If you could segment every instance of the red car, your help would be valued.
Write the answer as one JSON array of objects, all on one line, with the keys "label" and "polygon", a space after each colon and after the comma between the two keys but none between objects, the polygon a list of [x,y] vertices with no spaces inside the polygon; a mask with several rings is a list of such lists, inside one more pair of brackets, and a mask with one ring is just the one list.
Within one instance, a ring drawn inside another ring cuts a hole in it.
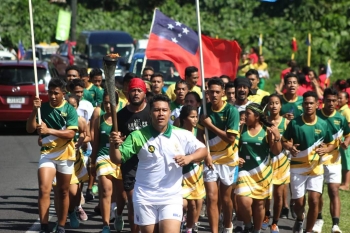
[{"label": "red car", "polygon": [[[35,88],[34,67],[32,61],[0,61],[0,125],[6,125],[11,122],[25,122],[32,111],[33,107],[33,99],[36,94]],[[47,89],[51,76],[46,62],[37,62],[37,69],[39,88],[39,95],[43,102],[48,101]]]},{"label": "red car", "polygon": [[65,70],[68,66],[76,64],[75,63],[75,50],[76,42],[69,41],[65,41],[67,42],[60,44],[58,49],[56,53],[51,55],[50,61],[56,70],[59,76],[61,77],[65,77]]}]

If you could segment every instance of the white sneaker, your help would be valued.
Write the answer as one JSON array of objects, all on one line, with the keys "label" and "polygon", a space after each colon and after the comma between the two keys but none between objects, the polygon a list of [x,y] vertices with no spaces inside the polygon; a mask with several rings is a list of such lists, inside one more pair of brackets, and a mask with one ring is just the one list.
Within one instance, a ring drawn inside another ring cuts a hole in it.
[{"label": "white sneaker", "polygon": [[324,223],[324,220],[322,219],[317,219],[312,230],[313,230],[314,233],[320,233],[322,232],[322,228]]},{"label": "white sneaker", "polygon": [[333,225],[332,230],[331,228],[331,233],[342,233],[342,232],[339,227],[338,225]]}]

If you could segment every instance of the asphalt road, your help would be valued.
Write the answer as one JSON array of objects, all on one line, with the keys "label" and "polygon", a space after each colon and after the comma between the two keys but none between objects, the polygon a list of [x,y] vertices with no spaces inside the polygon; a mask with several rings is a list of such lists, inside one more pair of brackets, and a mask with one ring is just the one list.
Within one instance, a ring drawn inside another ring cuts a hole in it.
[{"label": "asphalt road", "polygon": [[[29,135],[23,130],[11,130],[0,128],[0,175],[1,179],[0,186],[0,233],[13,232],[35,232],[39,231],[37,201],[38,192],[37,175],[37,165],[39,157],[39,148],[37,145],[37,136],[33,135]],[[70,229],[68,222],[66,225],[66,232],[100,232],[102,228],[101,216],[95,215],[93,209],[97,204],[97,200],[87,203],[83,206],[89,218],[87,222],[81,222],[79,229]],[[295,220],[289,219],[285,220],[281,219],[279,223],[280,232],[284,233],[291,232],[291,227]],[[200,219],[201,225],[200,232],[209,232],[206,218]],[[55,212],[51,208],[50,215],[50,221],[52,228],[56,219]],[[125,229],[123,232],[128,232],[127,214],[125,209],[124,213]],[[261,233],[271,232],[267,230]],[[113,229],[113,223],[110,228]]]}]

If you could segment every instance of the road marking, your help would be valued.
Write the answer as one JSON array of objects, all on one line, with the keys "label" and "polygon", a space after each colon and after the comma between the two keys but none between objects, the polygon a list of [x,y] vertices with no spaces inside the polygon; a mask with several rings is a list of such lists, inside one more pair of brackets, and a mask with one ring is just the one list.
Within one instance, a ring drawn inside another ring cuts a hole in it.
[{"label": "road marking", "polygon": [[[40,227],[41,226],[40,223],[40,219],[38,218],[29,229],[29,230],[25,232],[28,233],[36,233],[40,231],[41,230]],[[52,216],[56,214],[56,211],[55,211],[53,202],[52,202],[49,209],[49,222],[52,217]]]}]

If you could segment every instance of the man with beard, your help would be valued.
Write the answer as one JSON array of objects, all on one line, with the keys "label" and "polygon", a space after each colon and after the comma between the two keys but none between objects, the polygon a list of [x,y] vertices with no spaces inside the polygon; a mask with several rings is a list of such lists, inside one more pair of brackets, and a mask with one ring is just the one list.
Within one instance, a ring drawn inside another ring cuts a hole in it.
[{"label": "man with beard", "polygon": [[[146,99],[146,86],[143,80],[139,78],[134,78],[130,80],[128,88],[129,105],[126,106],[121,110],[117,113],[118,125],[118,129],[121,133],[123,137],[127,137],[133,131],[141,129],[151,124],[150,109],[147,104]],[[132,197],[134,188],[136,172],[138,165],[138,157],[134,155],[131,159],[126,162],[121,164],[122,175],[123,179],[124,189],[126,192],[128,200],[128,217],[132,233],[138,233],[138,226],[134,224],[134,217],[133,204]],[[122,210],[116,210],[120,213],[116,213],[115,228],[117,231],[121,231],[123,229]]]},{"label": "man with beard", "polygon": [[[238,140],[237,136],[239,132],[239,113],[235,107],[222,100],[224,93],[224,82],[219,78],[212,78],[208,83],[208,92],[210,101],[207,105],[207,116],[203,115],[200,117],[200,121],[198,125],[198,139],[204,142],[204,126],[208,129],[208,140],[210,149],[210,153],[205,160],[205,166],[203,174],[207,196],[207,207],[210,227],[212,233],[218,233],[219,213],[218,204],[218,200],[221,200],[223,217],[224,233],[232,233],[233,227],[232,221],[233,206],[231,198],[232,186],[237,181],[238,169]],[[220,183],[218,187],[218,180]]]},{"label": "man with beard", "polygon": [[182,106],[185,104],[185,97],[188,92],[189,91],[187,82],[183,81],[185,80],[181,80],[175,83],[175,93],[176,97],[175,101],[171,102],[170,106],[171,114],[169,121],[170,124],[173,124],[174,120],[179,117]]},{"label": "man with beard", "polygon": [[254,69],[250,69],[246,74],[246,78],[248,78],[251,82],[252,85],[250,89],[251,95],[248,96],[248,100],[252,102],[260,104],[262,101],[263,97],[268,96],[271,94],[258,88],[260,87],[258,86],[261,80],[264,80],[264,78],[259,79],[259,73],[258,71]]},{"label": "man with beard", "polygon": [[[326,88],[324,92],[324,99],[323,97],[324,106],[322,110],[317,110],[317,116],[327,122],[328,128],[331,132],[335,141],[335,149],[326,156],[322,156],[322,161],[324,165],[324,177],[325,181],[328,185],[328,195],[330,199],[330,210],[333,224],[332,232],[342,232],[339,228],[340,207],[339,186],[340,188],[342,174],[341,173],[341,159],[339,150],[340,146],[347,148],[349,143],[350,135],[350,130],[346,119],[338,112],[336,110],[338,98],[338,93],[335,89]],[[321,233],[323,224],[322,214],[323,200],[321,195],[319,206],[319,213],[313,229],[314,233]],[[341,144],[342,139],[343,136],[347,139]]]},{"label": "man with beard", "polygon": [[250,92],[251,84],[250,80],[247,78],[237,78],[236,80],[235,78],[234,84],[236,92],[236,97],[235,106],[239,112],[244,111],[245,111],[247,105],[248,105],[252,102],[248,100],[248,96]]},{"label": "man with beard", "polygon": [[293,233],[303,233],[303,226],[305,214],[306,192],[308,193],[308,200],[309,208],[306,216],[307,220],[306,233],[313,232],[313,228],[319,212],[319,202],[323,189],[324,173],[324,169],[322,161],[322,156],[326,155],[334,150],[335,146],[333,136],[329,128],[328,123],[316,115],[316,110],[318,107],[318,97],[315,92],[309,91],[303,94],[303,107],[304,111],[303,115],[294,118],[288,125],[283,135],[283,147],[292,154],[290,168],[291,175],[290,176],[292,198],[294,202],[294,210],[297,216],[293,229]]}]

